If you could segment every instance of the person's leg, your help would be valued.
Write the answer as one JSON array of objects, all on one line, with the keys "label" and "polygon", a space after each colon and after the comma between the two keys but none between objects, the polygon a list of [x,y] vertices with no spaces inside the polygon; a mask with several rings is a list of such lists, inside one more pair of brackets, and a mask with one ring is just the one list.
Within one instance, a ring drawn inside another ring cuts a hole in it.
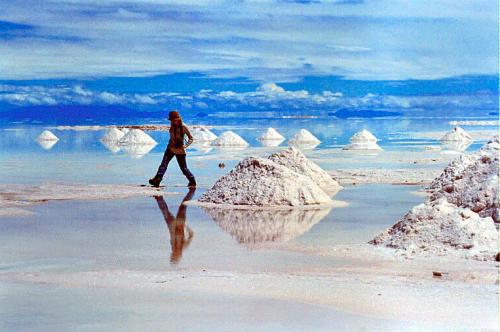
[{"label": "person's leg", "polygon": [[174,156],[174,154],[171,150],[167,148],[165,152],[161,163],[158,169],[155,177],[161,179],[162,179],[167,169],[169,163]]},{"label": "person's leg", "polygon": [[167,169],[169,163],[173,157],[175,155],[167,148],[165,152],[161,163],[159,167],[155,176],[149,180],[150,184],[156,187],[160,187],[159,186]]},{"label": "person's leg", "polygon": [[179,166],[182,172],[189,181],[189,182],[188,186],[193,187],[197,186],[196,185],[195,177],[194,176],[190,171],[187,166],[186,159],[186,155],[184,154],[176,154],[176,158]]}]

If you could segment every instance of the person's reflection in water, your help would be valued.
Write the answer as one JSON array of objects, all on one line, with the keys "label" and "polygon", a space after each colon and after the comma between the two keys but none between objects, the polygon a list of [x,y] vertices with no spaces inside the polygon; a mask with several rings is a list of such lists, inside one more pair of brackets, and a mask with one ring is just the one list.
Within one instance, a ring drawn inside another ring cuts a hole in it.
[{"label": "person's reflection in water", "polygon": [[162,196],[154,196],[163,215],[169,230],[170,235],[171,249],[172,251],[170,261],[174,264],[178,263],[181,259],[183,250],[187,248],[193,239],[194,233],[186,224],[186,213],[187,207],[184,202],[191,200],[196,190],[195,188],[191,188],[182,201],[178,209],[177,215],[175,216],[170,212],[167,204]]}]

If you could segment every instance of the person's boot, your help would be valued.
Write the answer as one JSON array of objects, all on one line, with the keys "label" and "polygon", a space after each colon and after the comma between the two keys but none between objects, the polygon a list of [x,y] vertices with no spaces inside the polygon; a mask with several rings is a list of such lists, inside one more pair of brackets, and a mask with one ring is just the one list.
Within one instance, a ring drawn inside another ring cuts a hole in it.
[{"label": "person's boot", "polygon": [[150,179],[149,180],[149,184],[150,184],[154,187],[159,187],[162,180],[163,179],[157,176],[154,177]]},{"label": "person's boot", "polygon": [[189,182],[187,186],[190,188],[196,188],[197,184],[194,177],[190,178],[189,177]]}]

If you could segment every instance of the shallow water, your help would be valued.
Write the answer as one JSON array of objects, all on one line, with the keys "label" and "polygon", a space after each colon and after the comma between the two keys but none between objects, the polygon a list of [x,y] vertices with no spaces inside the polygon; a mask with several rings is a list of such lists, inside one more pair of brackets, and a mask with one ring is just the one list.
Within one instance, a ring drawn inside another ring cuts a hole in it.
[{"label": "shallow water", "polygon": [[[186,209],[185,221],[179,213],[179,206],[187,192],[186,182],[174,161],[168,171],[165,184],[178,195],[164,196],[164,204],[152,197],[96,201],[53,201],[28,207],[33,216],[0,216],[0,275],[16,273],[95,271],[118,269],[136,271],[224,271],[248,273],[291,273],[301,271],[329,269],[349,263],[346,258],[309,254],[308,249],[328,250],[337,245],[363,244],[391,225],[424,198],[413,194],[418,186],[372,185],[346,186],[334,199],[347,202],[349,206],[306,213],[289,213],[277,216],[257,211],[249,215],[236,211],[217,212],[190,205]],[[132,290],[62,288],[46,285],[2,283],[0,297],[2,329],[37,330],[67,330],[77,326],[84,330],[120,328],[132,330],[175,325],[177,329],[231,330],[252,327],[262,330],[337,330],[353,329],[416,330],[424,325],[364,317],[321,307],[257,297],[222,295],[215,299],[206,294],[188,292],[166,293]],[[150,133],[159,143],[151,152],[138,158],[123,151],[112,152],[98,141],[104,131],[53,131],[60,139],[51,149],[45,150],[34,140],[44,127],[23,126],[14,128],[0,128],[0,183],[32,185],[45,182],[142,184],[153,175],[162,156],[167,134],[158,132]],[[269,122],[288,138],[301,127],[307,128],[324,141],[318,147],[304,152],[327,170],[339,168],[407,168],[432,166],[408,164],[408,160],[440,156],[440,152],[423,152],[423,145],[439,145],[438,139],[412,139],[411,132],[429,129],[431,121],[374,119],[326,123],[322,119]],[[242,150],[213,149],[207,153],[194,149],[189,152],[188,162],[199,183],[194,199],[198,197],[242,158],[249,155],[265,156],[281,148],[262,147],[256,139],[262,130],[257,122],[250,121],[245,125],[230,122],[213,130],[217,133],[227,129],[234,130],[250,142],[250,148]],[[380,145],[386,150],[377,154],[344,152],[340,148],[355,131],[367,127],[381,139]],[[431,130],[446,131],[448,118],[432,123]],[[467,151],[476,150],[483,142],[477,140]],[[223,170],[217,166],[222,160],[227,165]],[[426,329],[439,329],[438,325],[427,325]],[[264,317],[256,327],[256,317]],[[52,303],[48,309],[43,303]]]}]

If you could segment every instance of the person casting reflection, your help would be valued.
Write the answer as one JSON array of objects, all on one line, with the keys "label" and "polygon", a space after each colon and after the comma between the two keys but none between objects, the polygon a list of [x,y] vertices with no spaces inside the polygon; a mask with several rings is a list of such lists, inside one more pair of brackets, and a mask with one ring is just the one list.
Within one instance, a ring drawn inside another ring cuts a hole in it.
[{"label": "person casting reflection", "polygon": [[182,256],[183,250],[187,248],[193,239],[194,233],[186,224],[186,213],[187,207],[184,202],[191,200],[196,190],[195,188],[191,188],[182,201],[178,209],[177,214],[174,218],[173,214],[169,210],[168,206],[162,196],[154,196],[155,199],[163,215],[170,233],[171,253],[170,261],[175,264],[179,262]]},{"label": "person casting reflection", "polygon": [[[175,111],[171,111],[169,114],[169,119],[171,123],[169,131],[170,137],[169,142],[160,165],[155,176],[148,181],[153,187],[159,187],[169,163],[174,156],[176,157],[178,164],[182,172],[189,182],[187,186],[191,188],[196,187],[196,183],[194,175],[190,171],[187,166],[186,159],[186,148],[193,142],[193,138],[189,130],[183,123],[179,112]],[[185,136],[187,136],[188,140],[185,144]]]}]

